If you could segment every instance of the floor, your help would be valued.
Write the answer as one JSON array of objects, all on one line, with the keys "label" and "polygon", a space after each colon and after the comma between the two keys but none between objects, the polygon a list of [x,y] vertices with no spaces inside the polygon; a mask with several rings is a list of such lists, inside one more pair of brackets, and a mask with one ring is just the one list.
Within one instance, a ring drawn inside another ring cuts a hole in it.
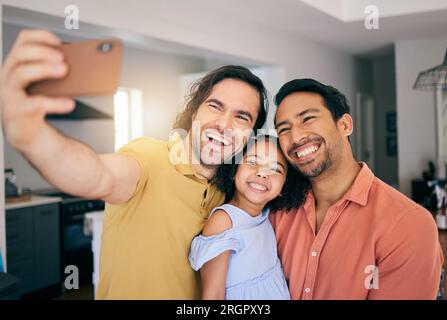
[{"label": "floor", "polygon": [[94,300],[94,289],[93,285],[89,285],[91,286],[85,286],[78,289],[70,290],[71,291],[66,291],[59,296],[53,299],[56,300]]}]

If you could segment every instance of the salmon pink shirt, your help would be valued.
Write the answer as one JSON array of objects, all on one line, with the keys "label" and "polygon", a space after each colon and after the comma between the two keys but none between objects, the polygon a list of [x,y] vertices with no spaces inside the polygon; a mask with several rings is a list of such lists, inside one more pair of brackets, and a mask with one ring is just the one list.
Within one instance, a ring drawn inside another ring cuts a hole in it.
[{"label": "salmon pink shirt", "polygon": [[270,215],[270,219],[275,230],[279,254],[292,299],[435,299],[439,285],[443,257],[438,238],[438,231],[432,215],[425,209],[374,176],[365,163],[360,163],[361,169],[349,191],[335,204],[329,208],[317,234],[315,230],[316,222],[315,200],[311,191],[300,208],[289,212],[279,211]]}]

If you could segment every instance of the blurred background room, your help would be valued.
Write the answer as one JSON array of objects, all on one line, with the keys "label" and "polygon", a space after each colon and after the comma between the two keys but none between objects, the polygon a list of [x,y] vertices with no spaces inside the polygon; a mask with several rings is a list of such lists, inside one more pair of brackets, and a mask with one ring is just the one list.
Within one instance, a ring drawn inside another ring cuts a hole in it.
[{"label": "blurred background room", "polygon": [[[338,88],[350,101],[355,128],[351,141],[356,158],[367,163],[376,176],[429,209],[437,222],[442,246],[447,256],[447,237],[445,211],[445,188],[447,152],[447,0],[204,0],[139,0],[58,1],[0,0],[2,41],[0,53],[4,61],[21,29],[42,28],[54,32],[64,41],[70,42],[96,38],[117,37],[123,39],[125,45],[119,88],[115,96],[99,97],[76,97],[77,107],[71,114],[47,118],[53,125],[66,134],[88,144],[98,153],[113,152],[129,141],[141,136],[168,139],[176,115],[181,109],[191,83],[208,71],[226,64],[236,64],[248,67],[263,80],[270,94],[270,106],[267,128],[273,128],[274,105],[272,99],[281,85],[292,78],[312,78]],[[99,200],[81,199],[61,192],[50,185],[1,137],[0,142],[0,170],[5,183],[0,192],[0,250],[3,269],[17,278],[21,286],[16,291],[12,282],[2,290],[23,299],[93,299],[98,277],[98,259],[104,203]],[[69,265],[79,266],[79,290],[68,289],[65,282]],[[67,28],[66,19],[73,12],[79,15],[79,28]],[[440,298],[445,290],[444,281],[440,289]]]}]

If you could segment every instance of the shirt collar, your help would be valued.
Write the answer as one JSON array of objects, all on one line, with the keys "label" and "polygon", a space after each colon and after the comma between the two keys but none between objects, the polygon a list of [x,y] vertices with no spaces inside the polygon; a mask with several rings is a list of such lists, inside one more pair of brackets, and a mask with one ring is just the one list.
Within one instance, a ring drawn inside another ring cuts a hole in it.
[{"label": "shirt collar", "polygon": [[[374,175],[365,162],[360,162],[359,164],[361,168],[351,187],[338,203],[342,203],[347,200],[354,202],[362,206],[366,205],[368,200],[369,192],[371,188],[374,179]],[[304,203],[303,208],[307,211],[311,210],[311,206],[314,206],[315,202],[312,190],[310,190],[308,194]]]},{"label": "shirt collar", "polygon": [[365,162],[360,162],[359,164],[361,167],[360,171],[355,179],[353,184],[343,199],[354,202],[364,207],[367,203],[370,189],[374,180],[374,175]]},{"label": "shirt collar", "polygon": [[171,136],[168,143],[169,157],[171,164],[173,164],[176,170],[180,173],[184,175],[190,175],[194,176],[195,174],[193,170],[190,162],[188,158],[188,155],[185,149],[184,141],[183,141],[178,133],[174,132]]}]

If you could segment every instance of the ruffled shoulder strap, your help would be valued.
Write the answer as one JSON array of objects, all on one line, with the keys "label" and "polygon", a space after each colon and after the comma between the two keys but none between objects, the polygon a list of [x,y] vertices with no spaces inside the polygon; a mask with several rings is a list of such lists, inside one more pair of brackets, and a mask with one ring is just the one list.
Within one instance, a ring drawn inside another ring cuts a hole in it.
[{"label": "ruffled shoulder strap", "polygon": [[189,261],[193,269],[197,271],[207,262],[213,259],[222,253],[229,250],[238,253],[243,247],[243,241],[237,234],[233,228],[230,229],[218,234],[206,237],[201,235],[195,237],[192,242],[189,257]]}]

